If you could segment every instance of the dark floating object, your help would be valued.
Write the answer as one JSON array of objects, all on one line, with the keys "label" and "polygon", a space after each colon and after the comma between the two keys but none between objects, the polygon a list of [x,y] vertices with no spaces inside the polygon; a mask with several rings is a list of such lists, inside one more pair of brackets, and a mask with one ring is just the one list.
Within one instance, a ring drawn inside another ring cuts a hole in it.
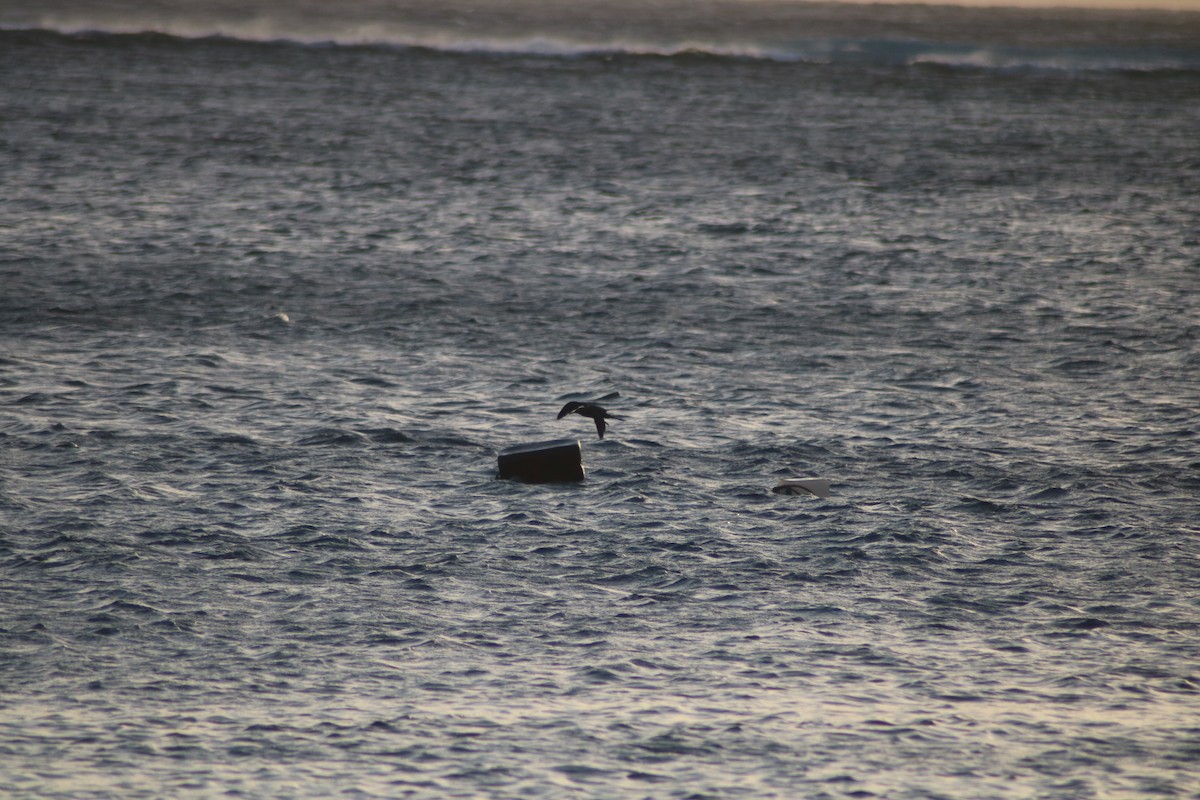
[{"label": "dark floating object", "polygon": [[603,438],[606,428],[606,419],[622,419],[624,418],[610,413],[601,406],[590,403],[583,403],[575,401],[567,402],[558,414],[556,418],[561,419],[565,416],[573,413],[590,418],[594,420],[599,438]]},{"label": "dark floating object", "polygon": [[788,495],[806,495],[827,498],[831,497],[828,479],[811,479],[785,478],[776,486],[772,489],[772,493]]},{"label": "dark floating object", "polygon": [[582,462],[582,448],[579,440],[567,439],[556,440],[511,446],[498,453],[499,478],[530,483],[575,482],[584,480],[585,474]]}]

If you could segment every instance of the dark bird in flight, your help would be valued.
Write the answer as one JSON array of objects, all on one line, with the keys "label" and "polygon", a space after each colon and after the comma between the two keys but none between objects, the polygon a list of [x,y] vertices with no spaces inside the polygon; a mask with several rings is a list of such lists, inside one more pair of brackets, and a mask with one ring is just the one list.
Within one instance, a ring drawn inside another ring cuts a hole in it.
[{"label": "dark bird in flight", "polygon": [[558,414],[557,418],[561,419],[569,414],[574,413],[594,420],[599,438],[603,438],[606,428],[606,419],[622,419],[624,418],[610,413],[602,407],[594,404],[571,401],[566,404]]}]

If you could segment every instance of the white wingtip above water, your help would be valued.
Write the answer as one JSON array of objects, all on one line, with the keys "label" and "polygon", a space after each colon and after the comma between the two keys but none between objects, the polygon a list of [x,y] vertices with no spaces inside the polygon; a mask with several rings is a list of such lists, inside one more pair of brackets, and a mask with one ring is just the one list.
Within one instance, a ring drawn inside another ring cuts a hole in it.
[{"label": "white wingtip above water", "polygon": [[781,480],[779,484],[772,489],[772,493],[792,495],[811,495],[820,498],[831,498],[830,481],[826,479],[804,478],[786,478]]}]

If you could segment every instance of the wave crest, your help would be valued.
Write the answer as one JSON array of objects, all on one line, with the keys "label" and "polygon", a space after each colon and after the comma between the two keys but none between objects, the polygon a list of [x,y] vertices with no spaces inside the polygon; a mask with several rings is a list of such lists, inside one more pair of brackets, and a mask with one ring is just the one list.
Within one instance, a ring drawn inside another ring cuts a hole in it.
[{"label": "wave crest", "polygon": [[37,29],[66,34],[141,35],[155,33],[182,39],[226,39],[249,43],[284,42],[312,46],[359,46],[427,49],[446,52],[561,57],[631,56],[732,58],[820,64],[1091,71],[1200,71],[1200,13],[1172,12],[1126,13],[1059,9],[975,9],[913,5],[899,6],[721,0],[689,5],[680,0],[606,0],[586,4],[549,0],[511,0],[501,7],[475,0],[420,5],[413,0],[354,0],[334,7],[314,0],[294,0],[285,16],[264,0],[245,0],[237,9],[203,0],[160,0],[152,6],[130,0],[96,6],[64,0],[49,14],[32,0],[12,0],[0,14],[0,29]]}]

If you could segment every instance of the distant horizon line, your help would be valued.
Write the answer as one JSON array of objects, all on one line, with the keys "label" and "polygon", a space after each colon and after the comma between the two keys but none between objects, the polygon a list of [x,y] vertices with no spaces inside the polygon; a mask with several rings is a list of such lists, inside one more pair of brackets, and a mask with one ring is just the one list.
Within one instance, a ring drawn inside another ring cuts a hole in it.
[{"label": "distant horizon line", "polygon": [[[1175,11],[1200,12],[1200,0],[814,0],[818,2],[828,2],[861,5],[879,4],[898,5],[934,5],[976,8],[1001,8],[1044,9],[1051,10],[1056,8],[1108,10],[1121,11]],[[745,0],[750,3],[759,0]]]}]

